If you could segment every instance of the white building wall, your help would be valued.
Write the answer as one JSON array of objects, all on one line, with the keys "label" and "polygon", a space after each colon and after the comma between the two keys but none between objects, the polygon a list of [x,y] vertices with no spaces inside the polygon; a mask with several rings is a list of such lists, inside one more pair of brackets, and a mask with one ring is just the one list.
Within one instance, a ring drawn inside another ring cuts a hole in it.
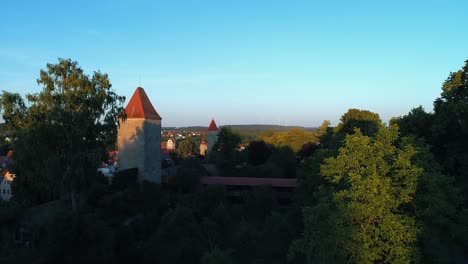
[{"label": "white building wall", "polygon": [[14,175],[7,173],[6,177],[3,178],[0,183],[0,198],[5,201],[9,201],[11,199],[12,195],[11,186]]}]

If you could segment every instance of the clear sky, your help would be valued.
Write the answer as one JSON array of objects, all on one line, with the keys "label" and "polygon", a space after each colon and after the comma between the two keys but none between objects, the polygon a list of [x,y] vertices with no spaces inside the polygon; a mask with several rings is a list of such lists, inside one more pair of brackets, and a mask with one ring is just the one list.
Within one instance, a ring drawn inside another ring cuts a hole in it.
[{"label": "clear sky", "polygon": [[433,100],[439,96],[441,85],[451,71],[459,70],[468,56],[468,1],[409,1],[314,1],[204,0],[182,1],[46,1],[2,0],[0,4],[0,89],[23,94],[39,92],[41,88],[36,83],[40,70],[48,63],[56,63],[58,58],[70,58],[77,61],[87,73],[98,70],[109,74],[114,90],[129,99],[137,86],[144,87],[155,108],[163,118],[163,126],[207,125],[213,116],[219,124],[269,124],[317,126],[325,119],[337,123],[341,115],[351,108],[367,109],[379,113],[385,122],[392,116],[401,115],[420,105],[431,112]]}]

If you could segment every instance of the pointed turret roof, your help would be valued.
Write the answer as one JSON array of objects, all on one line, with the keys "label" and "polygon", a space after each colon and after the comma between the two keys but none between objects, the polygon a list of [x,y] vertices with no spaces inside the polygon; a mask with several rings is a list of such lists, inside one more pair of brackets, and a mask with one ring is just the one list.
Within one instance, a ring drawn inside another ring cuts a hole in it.
[{"label": "pointed turret roof", "polygon": [[214,120],[215,119],[212,119],[209,125],[207,130],[208,132],[213,131],[218,131],[218,128]]},{"label": "pointed turret roof", "polygon": [[163,120],[156,111],[149,99],[143,88],[137,87],[128,104],[125,109],[126,114],[128,118],[140,118],[158,120]]}]

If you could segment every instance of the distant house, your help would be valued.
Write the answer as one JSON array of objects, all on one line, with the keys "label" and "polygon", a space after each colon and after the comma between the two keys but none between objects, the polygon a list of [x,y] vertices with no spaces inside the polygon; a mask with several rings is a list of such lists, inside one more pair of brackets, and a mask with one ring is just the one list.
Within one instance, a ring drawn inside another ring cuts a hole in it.
[{"label": "distant house", "polygon": [[200,145],[200,155],[202,156],[206,156],[208,146],[207,145],[206,141],[203,138]]},{"label": "distant house", "polygon": [[170,155],[170,152],[168,148],[167,147],[167,142],[161,142],[161,158],[162,160],[167,162],[171,164],[173,163],[173,161]]},{"label": "distant house", "polygon": [[176,143],[175,139],[171,137],[171,139],[170,137],[167,141],[166,147],[168,151],[175,151],[176,149]]},{"label": "distant house", "polygon": [[112,151],[111,150],[108,154],[108,158],[107,165],[117,167],[118,165],[118,151],[116,150]]},{"label": "distant house", "polygon": [[14,174],[10,173],[7,169],[3,169],[1,173],[0,174],[0,198],[5,201],[9,201],[11,198],[12,197],[11,184],[15,176]]},{"label": "distant house", "polygon": [[244,151],[246,147],[245,146],[245,145],[241,143],[241,144],[238,145],[238,149],[237,149],[240,153],[240,151]]},{"label": "distant house", "polygon": [[98,167],[97,171],[101,173],[107,180],[110,185],[112,182],[113,177],[116,171],[116,170],[115,166],[100,166],[102,167]]}]

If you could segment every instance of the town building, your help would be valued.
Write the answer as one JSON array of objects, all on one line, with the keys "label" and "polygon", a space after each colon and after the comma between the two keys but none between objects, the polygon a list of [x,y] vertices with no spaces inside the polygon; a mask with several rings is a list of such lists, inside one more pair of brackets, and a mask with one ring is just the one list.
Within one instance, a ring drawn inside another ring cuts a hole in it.
[{"label": "town building", "polygon": [[205,140],[203,138],[200,144],[200,155],[202,156],[206,156],[207,152],[207,144]]},{"label": "town building", "polygon": [[176,149],[176,140],[172,137],[170,137],[167,141],[166,147],[168,151],[175,151]]},{"label": "town building", "polygon": [[125,109],[126,119],[125,121],[120,120],[121,123],[118,130],[118,137],[117,141],[118,145],[119,161],[119,170],[122,170],[134,168],[138,168],[138,178],[140,182],[145,180],[157,183],[161,183],[161,123],[162,119],[151,103],[144,89],[138,86]]},{"label": "town building", "polygon": [[11,199],[12,195],[11,185],[15,175],[10,173],[9,170],[5,169],[4,168],[0,174],[0,198],[4,201],[8,201]]}]

